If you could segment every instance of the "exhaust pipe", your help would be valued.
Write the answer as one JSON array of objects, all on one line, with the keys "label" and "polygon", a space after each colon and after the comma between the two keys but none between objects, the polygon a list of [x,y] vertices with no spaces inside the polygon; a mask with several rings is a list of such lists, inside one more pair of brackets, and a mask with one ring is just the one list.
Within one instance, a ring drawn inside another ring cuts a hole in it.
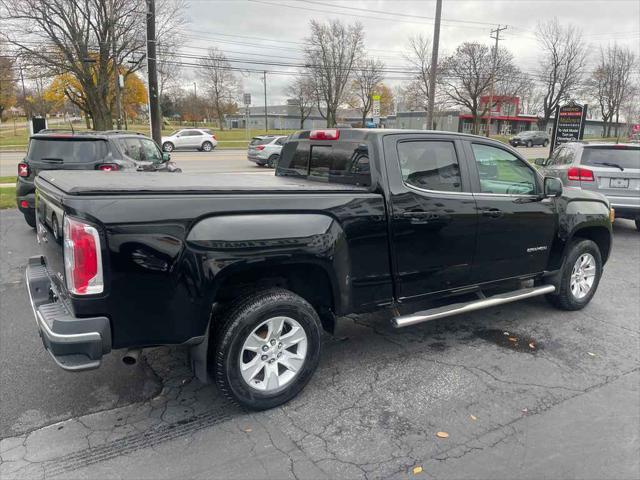
[{"label": "exhaust pipe", "polygon": [[128,349],[122,359],[122,360],[125,365],[132,366],[136,364],[137,362],[142,349]]}]

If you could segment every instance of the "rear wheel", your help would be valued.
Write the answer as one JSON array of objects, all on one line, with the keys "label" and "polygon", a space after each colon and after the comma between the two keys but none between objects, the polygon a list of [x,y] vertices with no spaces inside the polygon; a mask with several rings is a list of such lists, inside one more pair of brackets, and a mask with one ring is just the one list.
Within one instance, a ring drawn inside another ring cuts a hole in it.
[{"label": "rear wheel", "polygon": [[596,292],[602,272],[602,261],[599,249],[592,240],[575,238],[570,244],[567,250],[567,255],[561,271],[558,292],[547,296],[550,303],[558,308],[565,310],[578,310],[584,308],[590,301]]},{"label": "rear wheel", "polygon": [[29,212],[24,212],[23,214],[26,222],[30,227],[35,228],[36,226],[36,221],[35,212],[31,211]]},{"label": "rear wheel", "polygon": [[207,141],[202,144],[201,149],[206,152],[209,152],[213,150],[213,146],[211,142],[210,142]]},{"label": "rear wheel", "polygon": [[163,151],[168,152],[172,152],[174,149],[174,145],[170,142],[166,142],[162,145]]},{"label": "rear wheel", "polygon": [[279,160],[279,155],[275,154],[270,156],[267,162],[267,166],[270,168],[274,168],[276,167]]},{"label": "rear wheel", "polygon": [[320,349],[320,321],[316,312],[306,300],[285,289],[275,288],[257,292],[240,299],[229,307],[224,317],[221,329],[217,336],[212,368],[216,383],[225,396],[248,408],[259,410],[271,408],[287,402],[301,391],[310,379],[318,364]]},{"label": "rear wheel", "polygon": [[530,140],[529,140],[526,145],[529,148],[531,148],[533,145],[532,141]]}]

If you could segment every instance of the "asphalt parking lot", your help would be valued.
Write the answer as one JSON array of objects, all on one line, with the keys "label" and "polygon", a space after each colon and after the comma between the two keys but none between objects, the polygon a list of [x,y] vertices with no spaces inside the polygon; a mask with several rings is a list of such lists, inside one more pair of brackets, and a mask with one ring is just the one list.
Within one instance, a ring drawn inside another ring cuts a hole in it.
[{"label": "asphalt parking lot", "polygon": [[[33,234],[14,209],[0,212],[0,405],[0,478],[445,478],[640,478],[640,235],[630,221],[616,221],[614,249],[595,299],[581,312],[554,311],[541,297],[401,330],[391,329],[388,313],[342,319],[336,336],[324,338],[321,365],[309,385],[298,397],[283,407],[260,413],[243,411],[225,401],[212,386],[203,386],[190,375],[184,350],[163,348],[150,350],[136,367],[123,367],[114,354],[100,370],[71,375],[57,369],[41,347],[22,282],[24,259],[37,251]],[[448,432],[448,438],[438,438],[437,432]]]}]

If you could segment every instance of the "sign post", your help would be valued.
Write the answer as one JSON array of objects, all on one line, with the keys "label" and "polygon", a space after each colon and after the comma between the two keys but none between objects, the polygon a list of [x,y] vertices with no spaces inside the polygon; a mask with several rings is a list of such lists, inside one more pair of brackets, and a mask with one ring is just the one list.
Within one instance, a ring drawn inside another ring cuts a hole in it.
[{"label": "sign post", "polygon": [[584,134],[585,123],[588,105],[580,105],[572,101],[565,105],[557,108],[556,110],[549,156],[557,146],[563,143],[574,141],[578,141],[582,139]]},{"label": "sign post", "polygon": [[381,96],[377,94],[373,94],[375,95],[372,95],[372,119],[375,126],[378,127],[380,123],[380,109],[381,111],[380,102]]},{"label": "sign post", "polygon": [[243,101],[245,108],[245,136],[248,141],[249,139],[249,107],[251,104],[251,94],[249,93],[244,93],[243,96]]}]

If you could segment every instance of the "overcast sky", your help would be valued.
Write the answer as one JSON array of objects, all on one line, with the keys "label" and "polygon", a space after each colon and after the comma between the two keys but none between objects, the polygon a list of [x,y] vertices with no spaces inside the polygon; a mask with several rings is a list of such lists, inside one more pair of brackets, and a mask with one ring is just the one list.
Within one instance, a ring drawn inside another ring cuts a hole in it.
[{"label": "overcast sky", "polygon": [[[203,55],[206,48],[216,45],[233,60],[252,59],[273,62],[294,63],[303,59],[301,49],[311,19],[325,20],[337,18],[348,24],[359,20],[364,26],[367,49],[370,55],[380,58],[389,67],[407,65],[402,56],[410,36],[420,33],[432,38],[435,0],[190,0],[187,15],[190,21],[181,53]],[[574,24],[582,29],[595,61],[598,48],[615,42],[629,46],[640,56],[640,0],[502,0],[443,0],[440,57],[450,54],[463,41],[475,41],[491,44],[490,30],[498,25],[508,25],[508,29],[501,34],[504,41],[500,44],[512,51],[521,70],[533,73],[536,68],[537,49],[534,33],[537,22],[557,17],[562,24]],[[284,103],[286,85],[294,77],[280,72],[293,72],[291,67],[250,65],[233,61],[233,65],[273,72],[268,74],[268,104]],[[262,73],[242,74],[244,90],[252,94],[254,105],[263,105]],[[183,75],[189,84],[195,79],[192,71],[186,70]],[[399,81],[387,81],[392,86]]]}]

